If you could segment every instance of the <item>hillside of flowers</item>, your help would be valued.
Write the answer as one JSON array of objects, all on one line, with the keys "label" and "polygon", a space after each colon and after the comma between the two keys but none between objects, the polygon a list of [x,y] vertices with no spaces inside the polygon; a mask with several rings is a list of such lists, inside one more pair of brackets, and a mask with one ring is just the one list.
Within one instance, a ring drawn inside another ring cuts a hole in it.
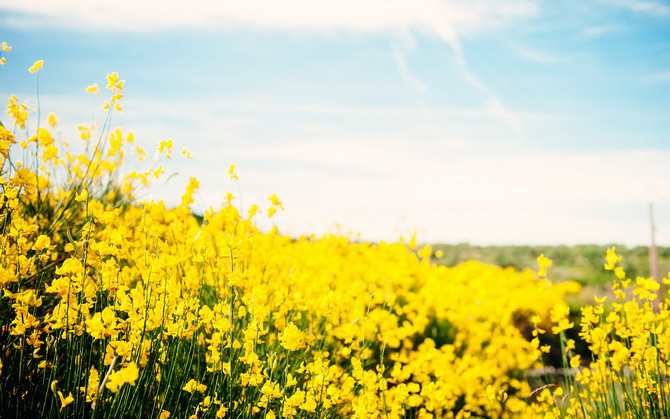
[{"label": "hillside of flowers", "polygon": [[[579,290],[575,283],[553,284],[544,277],[551,261],[540,256],[540,272],[508,270],[472,261],[451,268],[434,264],[432,247],[406,243],[358,243],[337,235],[288,237],[276,227],[264,232],[256,226],[259,217],[273,217],[284,208],[276,195],[242,213],[229,193],[226,205],[196,217],[191,208],[199,183],[191,178],[178,206],[134,198],[137,190],[162,177],[161,159],[171,158],[172,140],[159,141],[154,151],[136,146],[133,134],[112,127],[113,115],[122,110],[124,80],[109,73],[101,104],[105,118],[79,126],[79,138],[62,138],[58,117],[51,113],[40,126],[39,110],[12,95],[0,131],[0,417],[137,418],[231,418],[624,417],[663,417],[669,412],[667,372],[670,350],[668,305],[657,301],[661,285],[652,279],[627,280],[614,248],[605,259],[614,279],[614,301],[599,300],[583,309],[579,334],[591,351],[592,360],[582,359],[565,333],[576,327],[563,297]],[[540,385],[531,385],[525,372],[542,368],[553,341],[567,366],[580,371],[561,382],[547,380]],[[43,64],[40,60],[28,70],[36,77]],[[91,94],[103,94],[96,84],[85,89]]]}]

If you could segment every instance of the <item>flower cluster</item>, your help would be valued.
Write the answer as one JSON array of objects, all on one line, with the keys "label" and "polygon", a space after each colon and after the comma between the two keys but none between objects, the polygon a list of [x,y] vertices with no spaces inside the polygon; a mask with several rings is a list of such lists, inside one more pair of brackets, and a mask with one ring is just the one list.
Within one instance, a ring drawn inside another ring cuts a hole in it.
[{"label": "flower cluster", "polygon": [[595,304],[582,307],[579,337],[587,344],[592,360],[588,363],[575,351],[575,340],[565,338],[565,331],[573,326],[568,320],[568,311],[559,309],[552,312],[551,320],[555,325],[551,331],[560,337],[565,366],[577,372],[568,378],[564,397],[562,387],[556,388],[561,394],[551,394],[547,388],[541,397],[541,408],[558,416],[583,418],[598,417],[632,417],[661,418],[670,416],[670,382],[667,377],[670,370],[670,298],[661,288],[670,284],[670,276],[658,281],[653,278],[638,277],[634,280],[627,278],[623,267],[618,264],[622,259],[613,247],[607,250],[605,269],[612,271],[615,277],[611,296],[595,297]]},{"label": "flower cluster", "polygon": [[[393,417],[523,417],[538,414],[522,371],[537,366],[543,351],[537,342],[523,337],[518,325],[534,316],[561,316],[553,311],[575,284],[552,285],[529,270],[520,272],[470,261],[451,268],[431,264],[432,248],[398,243],[356,243],[336,235],[291,237],[257,228],[255,218],[260,212],[272,217],[284,206],[276,195],[270,195],[268,208],[253,207],[246,213],[231,204],[235,197],[229,193],[226,205],[197,217],[189,210],[199,183],[191,178],[179,206],[167,209],[163,202],[135,200],[134,189],[161,175],[161,168],[124,171],[125,157],[135,152],[140,163],[147,153],[135,147],[133,136],[114,129],[98,134],[95,123],[79,128],[82,154],[45,127],[23,140],[33,156],[29,163],[12,160],[16,133],[1,131],[3,156],[0,183],[0,290],[0,381],[3,409],[15,417],[113,417],[117,416],[217,418],[224,417]],[[110,114],[119,110],[123,83],[115,73],[107,76],[111,97],[104,107]],[[25,123],[26,107],[13,98],[7,111],[18,127]],[[161,141],[156,154],[169,157],[173,142]],[[228,174],[237,181],[233,165]]]}]

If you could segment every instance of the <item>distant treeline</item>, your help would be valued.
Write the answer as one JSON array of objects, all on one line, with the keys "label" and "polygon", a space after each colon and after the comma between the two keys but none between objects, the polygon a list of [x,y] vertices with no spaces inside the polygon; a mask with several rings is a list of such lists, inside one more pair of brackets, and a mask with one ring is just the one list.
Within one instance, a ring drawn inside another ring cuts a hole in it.
[{"label": "distant treeline", "polygon": [[[553,261],[553,266],[549,268],[549,277],[554,281],[574,280],[584,284],[594,284],[610,282],[614,275],[603,268],[607,247],[616,246],[617,253],[623,257],[622,264],[626,271],[628,277],[633,279],[639,276],[649,276],[649,246],[640,246],[631,248],[621,245],[527,246],[478,246],[467,244],[438,244],[432,246],[435,251],[442,250],[442,257],[434,259],[436,263],[448,266],[454,266],[464,261],[471,259],[498,266],[537,270],[538,266],[536,259],[541,253]],[[670,247],[658,247],[659,265],[661,276],[665,276],[670,270]]]}]

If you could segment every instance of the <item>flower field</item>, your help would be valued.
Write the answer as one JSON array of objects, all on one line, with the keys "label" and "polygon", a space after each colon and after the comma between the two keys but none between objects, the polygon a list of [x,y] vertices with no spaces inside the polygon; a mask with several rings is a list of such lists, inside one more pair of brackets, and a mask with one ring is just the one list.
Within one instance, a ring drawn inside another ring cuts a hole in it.
[{"label": "flower field", "polygon": [[[79,138],[60,138],[57,117],[50,114],[44,127],[32,119],[30,105],[10,96],[6,124],[0,127],[1,178],[0,213],[0,417],[266,418],[583,417],[667,417],[670,413],[667,372],[670,355],[670,314],[660,283],[650,278],[627,279],[614,248],[605,255],[606,268],[613,271],[613,293],[572,314],[563,297],[580,290],[574,282],[555,284],[544,278],[552,262],[540,255],[540,272],[505,269],[471,261],[452,267],[435,265],[431,247],[407,243],[358,243],[337,235],[288,237],[275,228],[265,232],[256,227],[258,217],[273,217],[284,208],[276,195],[242,213],[229,193],[226,205],[195,217],[190,208],[199,183],[192,178],[177,208],[135,198],[136,191],[162,176],[161,159],[172,158],[173,141],[161,141],[155,151],[156,158],[136,145],[132,134],[112,128],[113,115],[122,109],[123,83],[115,72],[107,76],[107,99],[100,100],[107,119],[79,127]],[[545,376],[541,385],[531,384],[524,372],[541,368],[550,350],[558,351],[565,367],[577,371],[559,381]],[[586,359],[566,333],[576,327],[591,356]],[[29,69],[37,77],[41,61]],[[86,90],[94,94],[101,92],[95,84]]]}]

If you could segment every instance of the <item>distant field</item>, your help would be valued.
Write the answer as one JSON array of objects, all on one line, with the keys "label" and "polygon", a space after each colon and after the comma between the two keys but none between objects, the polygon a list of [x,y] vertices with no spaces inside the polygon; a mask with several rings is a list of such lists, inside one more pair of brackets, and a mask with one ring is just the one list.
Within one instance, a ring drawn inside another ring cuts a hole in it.
[{"label": "distant field", "polygon": [[[623,257],[623,264],[629,277],[649,276],[649,246],[640,246],[631,248],[621,245],[612,244],[608,245],[546,246],[477,246],[466,244],[438,244],[433,246],[436,251],[441,250],[444,254],[439,258],[434,258],[436,263],[448,266],[454,266],[466,260],[475,260],[503,267],[513,267],[517,269],[528,269],[537,270],[537,258],[541,253],[552,260],[553,264],[549,271],[549,277],[558,282],[569,280],[577,281],[586,287],[593,286],[599,287],[611,284],[612,280],[612,273],[604,269],[606,249],[616,245],[617,253]],[[666,275],[670,270],[670,247],[658,247],[660,274]]]}]

